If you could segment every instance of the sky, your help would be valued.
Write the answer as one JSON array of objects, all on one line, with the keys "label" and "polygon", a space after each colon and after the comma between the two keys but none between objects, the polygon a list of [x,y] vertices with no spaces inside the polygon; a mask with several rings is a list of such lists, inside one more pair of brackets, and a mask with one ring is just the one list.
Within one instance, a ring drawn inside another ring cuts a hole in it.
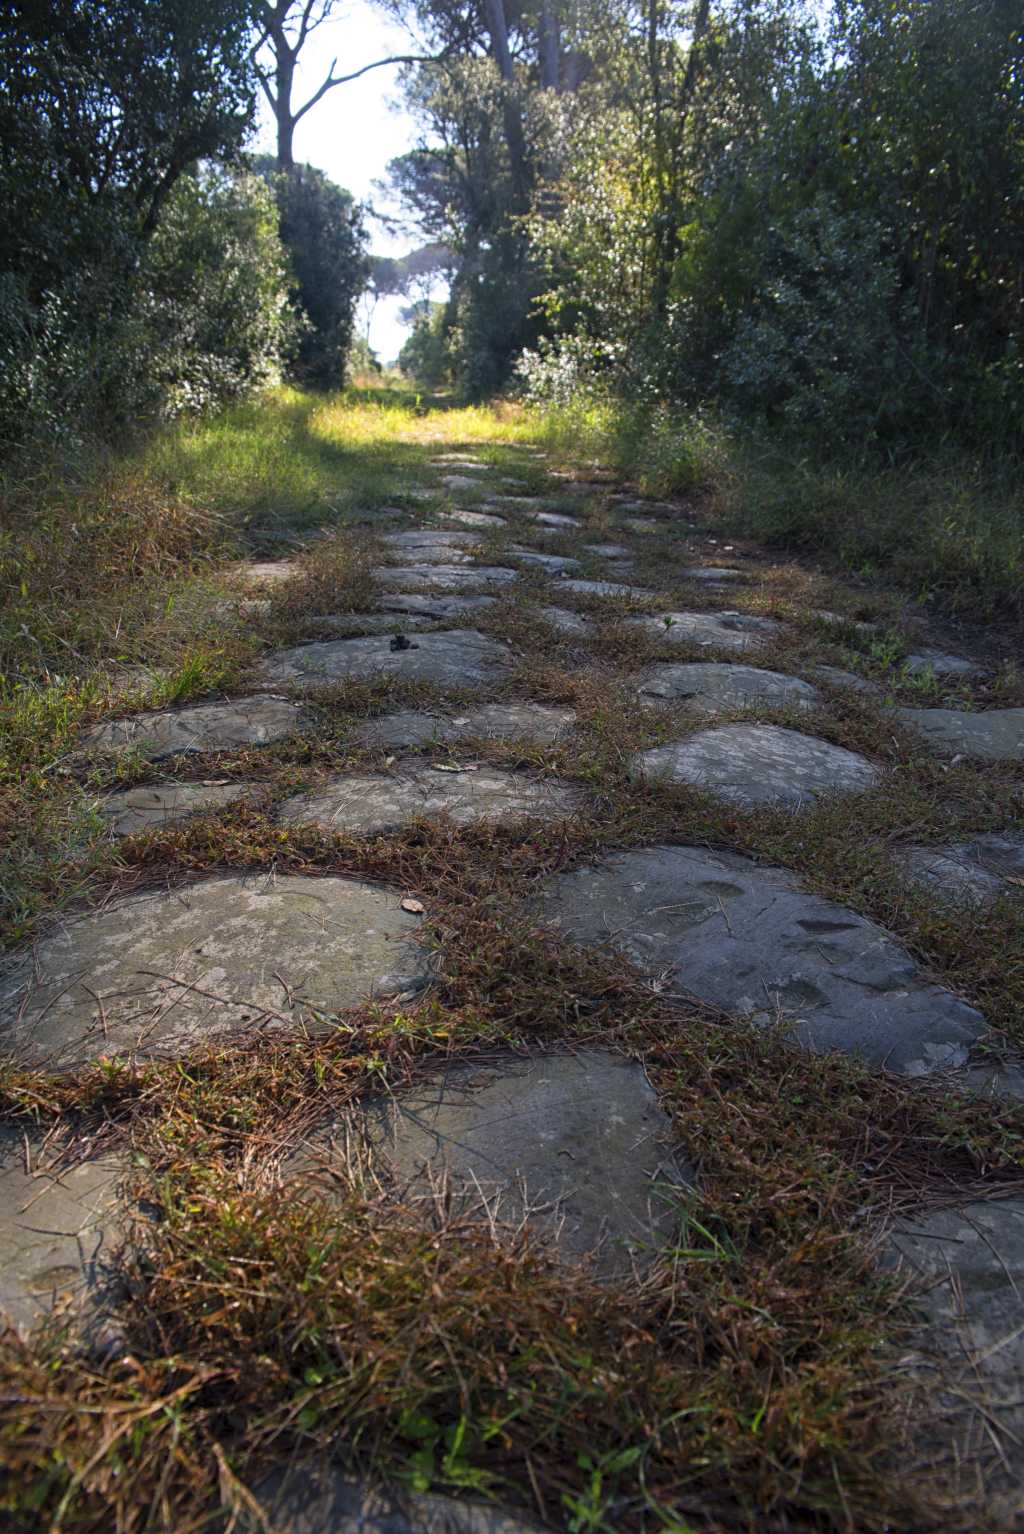
[{"label": "sky", "polygon": [[[387,213],[400,213],[400,209],[375,192],[373,183],[385,176],[388,161],[415,146],[418,126],[399,103],[398,66],[378,69],[328,92],[296,127],[295,159],[315,165],[361,201],[371,201]],[[380,57],[418,51],[407,33],[374,10],[365,0],[346,0],[320,28],[311,33],[299,57],[293,101],[302,105],[324,80],[334,57],[338,60],[336,73],[347,74]],[[406,301],[397,298],[380,301],[369,318],[370,345],[384,363],[394,360],[408,332],[397,316]],[[379,222],[369,220],[370,249],[376,254],[400,256],[423,242],[415,230],[392,235]],[[276,149],[272,115],[264,99],[256,148],[270,153]],[[368,304],[364,300],[356,322],[365,334]]]}]

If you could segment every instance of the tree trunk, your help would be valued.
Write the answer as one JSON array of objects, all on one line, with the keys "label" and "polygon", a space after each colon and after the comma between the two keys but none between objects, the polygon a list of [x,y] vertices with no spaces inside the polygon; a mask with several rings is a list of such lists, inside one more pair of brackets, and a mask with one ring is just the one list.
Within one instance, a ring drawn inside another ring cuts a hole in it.
[{"label": "tree trunk", "polygon": [[538,32],[539,80],[542,89],[558,89],[560,72],[560,44],[558,18],[553,0],[543,0],[540,12]]},{"label": "tree trunk", "polygon": [[285,171],[292,170],[294,163],[293,145],[295,121],[292,115],[291,104],[294,70],[294,59],[281,48],[277,54],[275,71],[276,97],[274,104],[277,128],[277,160],[279,170]]}]

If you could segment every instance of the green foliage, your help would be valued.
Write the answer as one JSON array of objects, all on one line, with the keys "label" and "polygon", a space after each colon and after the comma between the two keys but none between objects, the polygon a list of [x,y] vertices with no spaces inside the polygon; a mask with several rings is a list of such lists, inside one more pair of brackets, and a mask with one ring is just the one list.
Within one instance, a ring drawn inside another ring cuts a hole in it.
[{"label": "green foliage", "polygon": [[450,380],[450,361],[446,338],[446,308],[444,304],[425,301],[416,307],[412,333],[403,345],[398,358],[399,369],[426,389],[436,389]]},{"label": "green foliage", "polygon": [[300,164],[282,172],[268,156],[254,160],[254,168],[272,185],[279,212],[281,238],[291,259],[299,303],[310,324],[301,333],[289,369],[296,380],[328,389],[343,384],[349,350],[352,343],[355,304],[366,286],[370,270],[361,209],[350,194],[312,166]]}]

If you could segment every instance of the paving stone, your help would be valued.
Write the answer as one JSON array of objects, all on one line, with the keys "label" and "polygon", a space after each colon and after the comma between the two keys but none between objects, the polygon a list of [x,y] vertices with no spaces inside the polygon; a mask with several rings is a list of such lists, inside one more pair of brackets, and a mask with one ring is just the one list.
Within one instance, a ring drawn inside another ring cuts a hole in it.
[{"label": "paving stone", "polygon": [[463,508],[454,508],[444,514],[445,521],[453,521],[471,527],[494,528],[507,526],[507,519],[498,515],[474,511]]},{"label": "paving stone", "polygon": [[539,609],[539,614],[548,624],[562,632],[580,635],[590,634],[594,626],[592,620],[574,612],[554,606],[547,606]]},{"label": "paving stone", "polygon": [[320,1464],[275,1471],[253,1488],[262,1516],[258,1519],[248,1512],[241,1512],[238,1527],[246,1534],[543,1534],[539,1527],[492,1504],[461,1501],[431,1493],[413,1493],[404,1488],[381,1489],[348,1479],[341,1471]]},{"label": "paving stone", "polygon": [[415,529],[386,535],[382,541],[386,546],[399,550],[415,552],[413,557],[422,558],[424,550],[434,551],[439,550],[460,552],[468,548],[472,549],[480,546],[481,539],[479,535],[458,530],[426,529]]},{"label": "paving stone", "polygon": [[558,877],[545,891],[539,910],[564,939],[592,946],[609,944],[645,973],[660,978],[673,975],[672,989],[765,1024],[780,1016],[794,1023],[796,1040],[817,1051],[841,1050],[913,1077],[964,1063],[969,1046],[986,1032],[982,1015],[922,976],[909,954],[890,934],[846,907],[804,892],[795,876],[787,870],[761,866],[738,854],[677,845],[616,854]]},{"label": "paving stone", "polygon": [[1024,708],[1015,708],[970,712],[949,709],[900,707],[895,711],[899,719],[923,734],[934,749],[943,756],[965,755],[988,761],[1024,761]]},{"label": "paving stone", "polygon": [[460,474],[450,474],[442,476],[441,483],[448,492],[458,492],[466,490],[477,492],[483,487],[482,479],[462,473]]},{"label": "paving stone", "polygon": [[624,545],[613,543],[597,543],[584,545],[585,551],[597,557],[612,559],[631,558],[632,551]]},{"label": "paving stone", "polygon": [[175,889],[135,895],[60,922],[0,970],[0,1036],[5,1047],[33,1063],[64,1067],[113,1053],[178,1054],[223,1032],[249,1026],[312,1022],[361,1003],[372,994],[404,994],[422,989],[429,977],[428,961],[414,938],[420,921],[400,909],[401,892],[342,878],[261,875],[200,881]]},{"label": "paving stone", "polygon": [[562,739],[572,731],[576,716],[573,710],[546,707],[530,703],[506,704],[492,704],[455,716],[407,710],[369,721],[356,730],[354,738],[358,743],[373,747],[396,749],[454,741],[467,738],[520,739],[548,745]]},{"label": "paving stone", "polygon": [[507,507],[512,510],[525,511],[542,505],[544,497],[533,495],[490,494],[484,497],[483,504],[490,506],[498,505]]},{"label": "paving stone", "polygon": [[650,633],[669,642],[738,652],[758,647],[782,631],[782,625],[771,619],[730,611],[706,613],[684,611],[636,618],[632,622],[645,628]]},{"label": "paving stone", "polygon": [[407,588],[434,587],[444,590],[455,590],[466,586],[504,584],[517,580],[516,572],[508,568],[479,565],[422,564],[408,567],[376,567],[371,572],[375,580],[383,586],[400,591]]},{"label": "paving stone", "polygon": [[184,819],[201,811],[219,808],[234,801],[248,792],[251,785],[243,784],[164,783],[141,786],[106,796],[97,802],[96,807],[114,835],[123,836]]},{"label": "paving stone", "polygon": [[380,598],[378,604],[385,612],[406,615],[406,622],[412,618],[457,619],[483,611],[496,605],[497,598],[487,595],[463,596],[445,596],[441,594],[415,594],[385,593]]},{"label": "paving stone", "polygon": [[856,620],[830,610],[818,609],[813,609],[809,615],[830,626],[852,629],[858,633],[866,635],[876,633],[878,628],[877,623]]},{"label": "paving stone", "polygon": [[[955,1442],[958,1461],[972,1472],[971,1501],[978,1509],[978,1529],[1018,1529],[1024,1489],[1024,1464],[1018,1449],[1024,1436],[1024,1332],[1021,1303],[1024,1292],[1024,1200],[1020,1196],[972,1202],[941,1210],[925,1209],[898,1220],[888,1240],[882,1263],[917,1281],[908,1302],[919,1323],[909,1339],[914,1352],[904,1357],[928,1383],[930,1431],[940,1451]],[[982,1496],[989,1506],[977,1507]]]},{"label": "paving stone", "polygon": [[13,1127],[0,1127],[0,1311],[24,1337],[59,1306],[62,1317],[81,1325],[88,1335],[102,1322],[103,1311],[117,1295],[113,1261],[121,1238],[119,1190],[126,1169],[121,1158],[109,1156],[63,1165],[53,1146],[44,1150],[38,1138]]},{"label": "paving stone", "polygon": [[241,618],[250,619],[266,617],[272,610],[273,604],[271,599],[238,597],[216,601],[210,610],[215,618],[228,622]]},{"label": "paving stone", "polygon": [[746,573],[742,570],[732,567],[708,566],[694,566],[685,568],[678,572],[680,579],[706,582],[714,584],[744,579]]},{"label": "paving stone", "polygon": [[300,573],[300,567],[292,561],[257,561],[249,562],[233,567],[230,573],[236,580],[248,586],[274,586],[286,583]]},{"label": "paving stone", "polygon": [[406,615],[400,616],[395,613],[351,614],[343,613],[308,617],[304,621],[305,628],[312,632],[319,632],[338,637],[347,636],[356,637],[362,634],[385,633],[393,636],[397,633],[409,633],[431,628],[435,620],[427,616]]},{"label": "paving stone", "polygon": [[911,675],[932,673],[936,676],[976,676],[982,674],[984,669],[971,660],[957,656],[933,647],[921,646],[904,658],[900,669]]},{"label": "paving stone", "polygon": [[818,795],[860,793],[877,785],[881,777],[880,770],[861,755],[795,731],[764,724],[733,724],[697,733],[680,742],[643,752],[632,758],[632,771],[645,778],[702,787],[725,801],[747,807],[768,806],[790,808],[807,807]]},{"label": "paving stone", "polygon": [[318,791],[289,799],[280,808],[280,819],[287,824],[314,824],[326,830],[367,835],[391,833],[416,820],[445,816],[459,826],[523,816],[549,819],[570,816],[578,805],[578,796],[569,786],[546,780],[533,780],[481,764],[458,772],[412,760],[397,763],[388,774],[353,774],[331,778]]},{"label": "paving stone", "polygon": [[438,498],[440,492],[422,487],[403,487],[398,491],[393,493],[402,497],[420,502],[431,501]]},{"label": "paving stone", "polygon": [[649,518],[628,517],[623,520],[623,526],[634,532],[642,534],[650,534],[662,531],[662,524]]},{"label": "paving stone", "polygon": [[648,589],[618,582],[567,578],[563,578],[560,583],[560,589],[582,595],[606,597],[629,597],[639,599],[651,598],[655,594]]},{"label": "paving stone", "polygon": [[178,754],[236,750],[243,747],[265,745],[295,733],[308,723],[308,717],[299,706],[285,699],[269,696],[252,696],[221,702],[193,705],[184,708],[140,714],[102,723],[83,732],[79,744],[89,750],[112,751],[131,748],[152,761]]},{"label": "paving stone", "polygon": [[545,511],[538,511],[530,513],[530,520],[542,526],[563,529],[569,529],[578,528],[582,525],[579,519],[570,515]]},{"label": "paving stone", "polygon": [[465,469],[479,472],[486,467],[477,456],[469,453],[447,452],[430,458],[430,463],[434,466],[445,466],[452,469]]},{"label": "paving stone", "polygon": [[507,557],[513,557],[521,562],[534,565],[550,573],[561,573],[568,570],[579,570],[580,562],[576,559],[569,557],[545,554],[513,544],[505,550]]},{"label": "paving stone", "polygon": [[847,688],[864,695],[881,696],[883,689],[873,682],[857,674],[833,666],[821,665],[813,668],[813,674],[822,680],[837,686]]},{"label": "paving stone", "polygon": [[465,1204],[481,1212],[484,1200],[502,1223],[518,1224],[526,1211],[529,1226],[552,1242],[559,1257],[572,1263],[595,1253],[595,1271],[604,1278],[629,1273],[634,1253],[639,1264],[649,1261],[658,1245],[678,1231],[678,1197],[694,1186],[695,1172],[672,1139],[672,1127],[640,1065],[610,1052],[591,1050],[529,1058],[504,1054],[453,1065],[425,1083],[368,1106],[367,1132],[373,1145],[386,1156],[400,1188],[428,1186],[430,1178],[448,1170]]},{"label": "paving stone", "polygon": [[409,649],[393,650],[390,641],[385,635],[310,644],[272,652],[266,658],[261,669],[265,678],[273,684],[287,682],[312,688],[344,680],[394,675],[447,687],[482,686],[500,680],[512,667],[512,654],[506,646],[473,629],[420,633]]},{"label": "paving stone", "polygon": [[821,695],[809,684],[791,676],[737,664],[706,662],[686,664],[663,664],[652,666],[639,677],[638,692],[643,697],[689,703],[694,710],[709,714],[740,708],[793,708],[810,712],[821,704]]},{"label": "paving stone", "polygon": [[982,833],[968,839],[948,845],[907,847],[897,854],[897,860],[911,880],[939,899],[952,904],[984,904],[1004,894],[1024,891],[1024,833]]}]

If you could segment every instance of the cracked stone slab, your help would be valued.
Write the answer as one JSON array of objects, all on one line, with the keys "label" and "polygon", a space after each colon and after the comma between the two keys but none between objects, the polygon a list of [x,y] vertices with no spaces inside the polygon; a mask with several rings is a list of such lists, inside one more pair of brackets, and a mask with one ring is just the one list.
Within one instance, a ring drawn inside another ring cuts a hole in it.
[{"label": "cracked stone slab", "polygon": [[464,596],[389,593],[381,596],[378,605],[387,612],[407,615],[411,618],[456,619],[485,610],[496,605],[497,598],[485,595]]},{"label": "cracked stone slab", "polygon": [[539,615],[547,623],[561,632],[579,635],[589,634],[593,629],[593,620],[566,609],[554,606],[547,606],[539,609]]},{"label": "cracked stone slab", "polygon": [[466,1205],[484,1215],[488,1205],[500,1221],[518,1225],[522,1217],[568,1263],[593,1257],[596,1274],[606,1278],[620,1276],[651,1260],[657,1247],[678,1232],[678,1201],[695,1185],[696,1173],[672,1135],[672,1125],[640,1065],[610,1052],[591,1049],[524,1059],[510,1054],[453,1065],[429,1081],[368,1106],[366,1129],[372,1146],[385,1157],[399,1187],[419,1189],[447,1170]]},{"label": "cracked stone slab", "polygon": [[610,581],[563,578],[559,584],[561,590],[571,591],[579,595],[605,597],[626,597],[638,599],[649,599],[655,594],[648,589],[618,582]]},{"label": "cracked stone slab", "polygon": [[580,563],[576,558],[545,554],[513,544],[505,550],[507,557],[513,557],[523,563],[530,564],[553,574],[580,569]]},{"label": "cracked stone slab", "polygon": [[811,712],[821,704],[821,695],[810,684],[788,675],[738,664],[698,662],[687,664],[661,664],[650,667],[638,680],[638,691],[641,697],[659,700],[686,702],[695,710],[707,714],[742,708],[790,708]]},{"label": "cracked stone slab", "polygon": [[758,647],[782,631],[782,625],[775,620],[732,611],[708,613],[683,611],[636,618],[632,622],[657,637],[672,643],[687,644],[703,648],[715,648],[738,652]]},{"label": "cracked stone slab", "polygon": [[545,780],[535,780],[484,765],[454,771],[412,760],[397,763],[387,774],[373,773],[353,774],[331,778],[318,791],[293,797],[280,806],[280,819],[286,824],[313,824],[325,830],[368,835],[392,833],[415,821],[445,816],[459,827],[517,817],[552,819],[571,816],[579,804],[578,794],[568,785]]},{"label": "cracked stone slab", "polygon": [[498,515],[474,511],[462,508],[455,508],[443,514],[446,521],[453,521],[468,527],[493,528],[507,527],[507,519]]},{"label": "cracked stone slab", "polygon": [[205,810],[218,809],[245,795],[252,786],[247,784],[181,783],[162,783],[141,786],[106,796],[96,802],[96,808],[114,835],[123,836],[182,820]]},{"label": "cracked stone slab", "polygon": [[131,748],[152,761],[184,753],[225,752],[249,746],[262,746],[290,736],[308,724],[308,716],[300,706],[284,698],[262,695],[140,714],[102,723],[84,731],[79,744],[86,749],[110,752]]},{"label": "cracked stone slab", "polygon": [[644,778],[702,787],[725,801],[745,807],[766,806],[804,808],[820,795],[860,793],[876,786],[882,777],[878,768],[859,754],[796,731],[765,724],[732,724],[700,732],[679,742],[637,754],[631,761],[632,772]]},{"label": "cracked stone slab", "polygon": [[376,748],[398,749],[442,743],[469,738],[519,739],[544,744],[552,744],[565,738],[572,730],[576,718],[575,711],[525,703],[490,704],[457,716],[452,716],[409,710],[371,720],[359,728],[354,737],[359,744]]},{"label": "cracked stone slab", "polygon": [[81,1324],[88,1335],[102,1324],[103,1313],[116,1296],[117,1286],[113,1260],[120,1242],[120,1187],[126,1171],[122,1159],[112,1155],[64,1164],[52,1148],[44,1149],[36,1136],[24,1137],[19,1129],[4,1126],[0,1130],[0,1311],[23,1337],[58,1308],[62,1316]]},{"label": "cracked stone slab", "polygon": [[960,676],[965,677],[982,675],[984,668],[969,659],[955,655],[935,647],[923,646],[904,658],[900,669],[909,674],[915,675],[932,673],[936,676]]},{"label": "cracked stone slab", "polygon": [[462,551],[479,547],[481,540],[479,535],[457,530],[429,529],[415,529],[387,535],[381,540],[385,546],[396,550],[412,552],[415,558],[422,558],[425,550],[431,554],[441,552],[459,556],[455,562],[469,557]]},{"label": "cracked stone slab", "polygon": [[384,635],[315,643],[277,651],[267,656],[262,667],[263,678],[274,684],[287,682],[312,689],[339,681],[393,675],[449,687],[489,685],[503,678],[512,668],[512,653],[506,646],[472,629],[420,633],[410,648],[397,651],[391,649],[391,641]]},{"label": "cracked stone slab", "polygon": [[941,756],[965,755],[988,761],[1024,761],[1024,708],[1012,708],[979,712],[969,712],[950,709],[901,707],[896,710],[897,718],[920,732]]},{"label": "cracked stone slab", "polygon": [[478,565],[423,564],[409,567],[376,567],[372,571],[373,578],[383,586],[395,590],[435,587],[444,590],[455,590],[469,586],[511,583],[518,578],[516,572],[508,568]]},{"label": "cracked stone slab", "polygon": [[787,870],[761,866],[738,854],[677,845],[616,854],[558,877],[545,891],[539,911],[563,939],[590,946],[609,945],[646,974],[666,981],[672,991],[693,996],[764,1025],[781,1018],[793,1024],[796,1041],[820,1053],[836,1049],[913,1077],[964,1064],[970,1046],[986,1032],[983,1015],[925,977],[907,952],[890,933],[847,908],[803,891],[797,878]]},{"label": "cracked stone slab", "polygon": [[179,1054],[226,1031],[292,1025],[319,1026],[319,1020],[365,1002],[371,995],[403,995],[421,990],[429,981],[428,959],[415,939],[420,920],[400,909],[401,892],[344,878],[258,875],[198,881],[176,889],[134,895],[60,922],[0,970],[0,1034],[4,1047],[32,1063],[62,1068],[102,1056],[129,1053],[145,1056]]},{"label": "cracked stone slab", "polygon": [[437,1494],[411,1492],[406,1488],[377,1488],[347,1478],[342,1471],[320,1464],[274,1471],[252,1489],[262,1515],[259,1519],[242,1510],[238,1527],[246,1534],[544,1534],[538,1526],[493,1504],[457,1500]]},{"label": "cracked stone slab", "polygon": [[[959,1457],[989,1496],[985,1528],[1017,1527],[1024,1476],[1019,1446],[1024,1435],[1024,1332],[1021,1309],[1024,1292],[1024,1200],[1020,1196],[966,1203],[952,1208],[919,1211],[898,1220],[887,1241],[882,1264],[916,1281],[908,1302],[918,1322],[911,1339],[913,1363],[928,1381],[933,1407],[929,1436],[943,1440],[948,1453],[955,1443]],[[1001,1513],[1010,1514],[1004,1525]]]},{"label": "cracked stone slab", "polygon": [[1024,833],[982,833],[960,842],[936,846],[910,846],[897,854],[897,861],[910,879],[938,899],[951,904],[983,905],[1005,894],[1024,891]]}]

